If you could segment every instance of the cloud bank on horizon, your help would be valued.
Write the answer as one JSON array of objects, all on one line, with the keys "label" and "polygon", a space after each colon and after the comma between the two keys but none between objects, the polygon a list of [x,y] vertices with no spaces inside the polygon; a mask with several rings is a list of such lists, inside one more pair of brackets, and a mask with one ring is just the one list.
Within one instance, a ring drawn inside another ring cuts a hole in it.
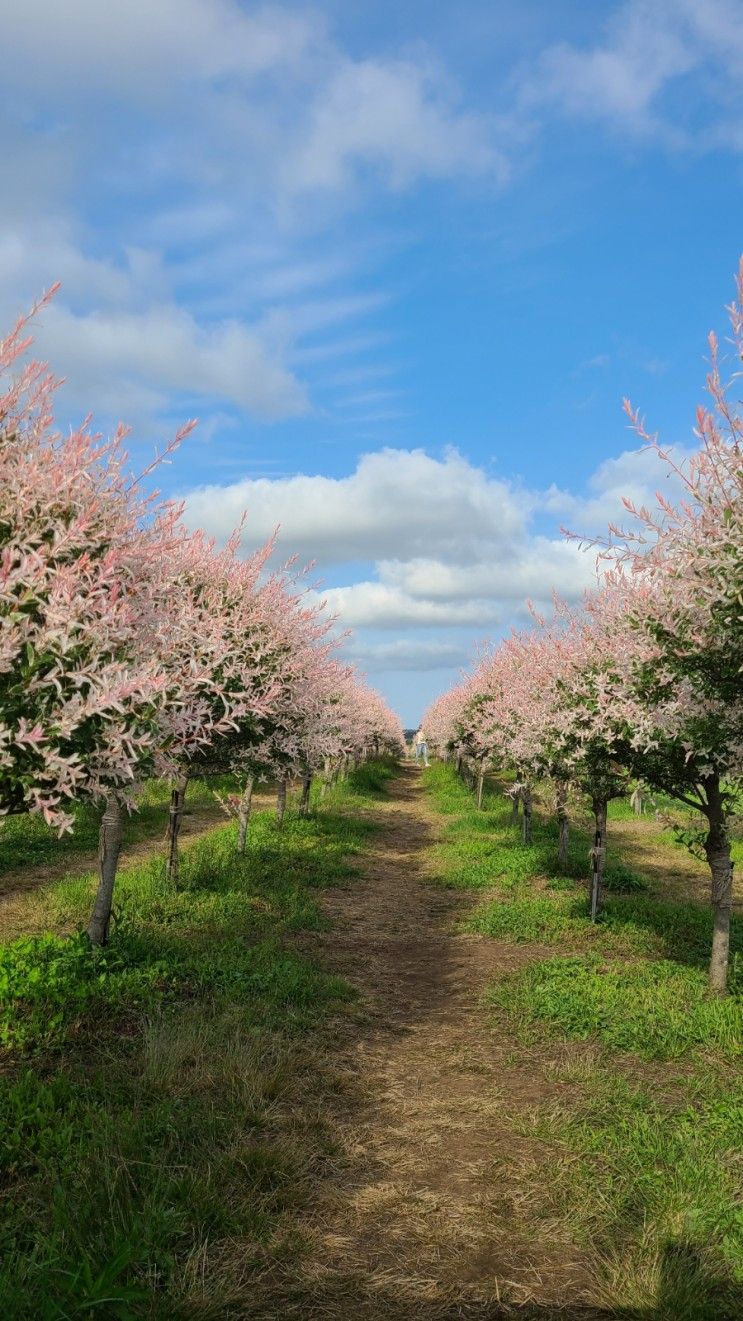
[{"label": "cloud bank on horizon", "polygon": [[554,588],[574,600],[593,577],[593,558],[559,536],[562,523],[592,534],[618,513],[621,494],[647,500],[663,475],[628,440],[617,402],[630,392],[664,425],[668,439],[688,445],[706,329],[716,322],[743,239],[739,224],[743,153],[743,2],[731,0],[616,0],[595,8],[570,0],[472,0],[460,8],[441,3],[252,4],[242,0],[0,1],[4,77],[0,97],[0,144],[9,180],[0,221],[0,315],[6,324],[57,278],[64,288],[39,321],[39,348],[67,382],[60,396],[63,419],[92,411],[104,428],[124,417],[147,445],[194,411],[203,421],[167,478],[186,497],[190,518],[222,537],[248,508],[251,539],[282,525],[282,549],[315,560],[328,602],[358,632],[348,649],[412,719],[484,635],[523,620],[526,597],[545,603]]},{"label": "cloud bank on horizon", "polygon": [[[301,561],[311,561],[319,577],[352,568],[354,582],[316,590],[343,624],[359,632],[349,651],[371,673],[399,670],[433,671],[465,666],[475,643],[489,632],[522,625],[529,620],[529,605],[548,611],[553,592],[574,603],[596,582],[596,553],[559,533],[554,521],[558,518],[588,538],[606,531],[609,522],[622,522],[624,496],[639,506],[650,503],[659,488],[670,501],[681,497],[681,487],[650,450],[629,451],[600,465],[581,497],[553,486],[539,492],[492,476],[452,449],[438,459],[423,451],[385,450],[362,456],[353,474],[339,478],[305,474],[273,479],[259,478],[197,488],[186,496],[186,520],[224,542],[246,512],[245,544],[260,545],[279,527],[279,554],[289,546]],[[673,459],[682,464],[687,452],[677,446]]]}]

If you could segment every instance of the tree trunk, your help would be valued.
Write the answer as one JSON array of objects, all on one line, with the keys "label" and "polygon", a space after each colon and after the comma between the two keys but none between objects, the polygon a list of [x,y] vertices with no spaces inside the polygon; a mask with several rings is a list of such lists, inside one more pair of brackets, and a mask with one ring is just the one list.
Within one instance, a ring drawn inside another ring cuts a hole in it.
[{"label": "tree trunk", "polygon": [[484,762],[481,762],[478,773],[477,782],[477,806],[478,810],[482,810],[482,804],[484,784],[485,769],[484,768]]},{"label": "tree trunk", "polygon": [[276,807],[276,824],[280,829],[283,825],[284,817],[286,808],[287,790],[287,782],[285,777],[279,780]]},{"label": "tree trunk", "polygon": [[567,801],[567,784],[562,780],[557,780],[556,806],[559,829],[558,860],[558,868],[560,875],[565,875],[568,868],[569,829],[569,819]]},{"label": "tree trunk", "polygon": [[461,774],[462,768],[462,754],[458,753],[456,757],[455,766],[455,770],[457,775]]},{"label": "tree trunk", "polygon": [[713,916],[713,931],[709,975],[709,985],[711,993],[717,996],[724,996],[727,992],[732,896],[733,868],[727,824],[724,797],[721,791],[719,776],[715,774],[704,781],[707,801],[706,813],[709,827],[704,847],[711,873],[711,900]]},{"label": "tree trunk", "polygon": [[331,781],[331,772],[332,764],[330,758],[324,758],[323,776],[320,788],[320,798],[323,799],[328,791]]},{"label": "tree trunk", "polygon": [[512,801],[511,823],[515,825],[518,820],[519,814],[519,807],[521,799],[521,792],[520,788],[516,789],[514,785],[514,790],[511,795]]},{"label": "tree trunk", "polygon": [[166,878],[171,885],[178,885],[179,859],[178,840],[184,812],[186,794],[189,780],[189,772],[184,772],[176,781],[172,788],[171,795],[167,836]]},{"label": "tree trunk", "polygon": [[532,792],[529,784],[525,783],[521,790],[521,799],[523,807],[522,840],[524,844],[531,844],[532,840]]},{"label": "tree trunk", "polygon": [[310,796],[313,777],[311,773],[307,773],[303,778],[302,787],[302,793],[299,805],[299,815],[305,817],[309,814]]},{"label": "tree trunk", "polygon": [[252,798],[254,783],[254,778],[251,774],[248,778],[240,800],[238,812],[238,830],[237,851],[241,854],[245,853],[252,803]]},{"label": "tree trunk", "polygon": [[111,794],[107,799],[99,830],[99,882],[92,914],[88,926],[87,933],[92,945],[103,946],[108,942],[115,879],[122,842],[122,810],[120,801],[115,794]]},{"label": "tree trunk", "polygon": [[602,889],[606,855],[607,801],[603,799],[593,799],[593,807],[595,822],[595,829],[594,842],[591,852],[592,871],[591,904],[590,914],[592,922],[595,922],[601,910],[602,898]]}]

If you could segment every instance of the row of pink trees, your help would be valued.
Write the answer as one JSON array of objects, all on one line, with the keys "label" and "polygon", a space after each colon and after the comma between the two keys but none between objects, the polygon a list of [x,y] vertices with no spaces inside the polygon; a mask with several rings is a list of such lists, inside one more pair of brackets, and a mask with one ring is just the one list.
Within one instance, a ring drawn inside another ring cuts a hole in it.
[{"label": "row of pink trees", "polygon": [[84,426],[64,436],[53,430],[52,398],[56,383],[42,365],[33,363],[10,375],[29,344],[24,319],[0,346],[0,402],[0,813],[35,812],[61,832],[72,827],[76,802],[102,804],[99,884],[88,930],[93,944],[108,939],[123,812],[146,775],[168,776],[174,783],[168,870],[177,872],[177,835],[189,773],[223,755],[230,767],[247,778],[273,773],[279,780],[317,766],[318,759],[368,754],[376,744],[393,747],[401,737],[393,716],[379,705],[366,726],[362,714],[374,708],[361,684],[334,659],[323,612],[307,605],[289,570],[271,574],[266,569],[273,541],[247,560],[239,557],[240,532],[221,552],[201,534],[187,531],[178,506],[144,494],[144,480],[131,477],[122,432],[105,442]]},{"label": "row of pink trees", "polygon": [[[713,924],[709,987],[718,995],[726,991],[733,870],[728,827],[743,785],[743,422],[731,398],[739,374],[722,381],[715,336],[710,336],[711,366],[707,381],[712,406],[698,409],[696,432],[700,445],[685,469],[680,470],[633,410],[627,409],[638,434],[683,484],[685,498],[674,507],[659,494],[655,510],[628,508],[640,530],[626,533],[613,526],[599,553],[599,582],[579,612],[558,604],[553,618],[490,649],[463,683],[435,703],[424,719],[429,738],[446,754],[480,756],[484,764],[506,766],[515,771],[528,801],[530,781],[550,777],[555,783],[564,849],[567,841],[566,786],[572,782],[591,802],[595,818],[591,912],[599,912],[605,851],[607,802],[624,791],[632,775],[701,813],[705,821],[702,844],[710,869]],[[738,301],[729,308],[736,356],[743,357],[743,262],[738,277]]]}]

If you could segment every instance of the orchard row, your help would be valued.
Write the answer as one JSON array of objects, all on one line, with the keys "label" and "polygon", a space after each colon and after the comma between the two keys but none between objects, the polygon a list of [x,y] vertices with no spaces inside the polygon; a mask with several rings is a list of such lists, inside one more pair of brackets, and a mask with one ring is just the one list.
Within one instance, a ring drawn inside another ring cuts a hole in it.
[{"label": "orchard row", "polygon": [[[244,849],[253,784],[270,777],[284,794],[288,778],[301,777],[307,803],[312,776],[320,769],[330,776],[344,763],[402,747],[400,725],[379,697],[337,658],[332,619],[310,597],[293,565],[273,569],[275,538],[247,558],[240,557],[241,527],[224,549],[184,525],[182,507],[145,493],[154,464],[138,478],[132,478],[122,430],[108,441],[93,434],[87,424],[65,436],[54,430],[52,403],[56,383],[42,364],[18,365],[30,342],[25,318],[0,345],[0,813],[38,812],[59,832],[71,828],[75,803],[94,802],[102,807],[99,886],[88,932],[94,944],[107,942],[124,810],[135,801],[138,784],[150,776],[173,780],[168,868],[172,877],[177,869],[177,838],[188,776],[196,769],[230,771],[240,791],[224,805],[239,817],[239,847]],[[189,430],[187,426],[165,453],[170,454]]]},{"label": "orchard row", "polygon": [[[423,719],[427,737],[440,753],[468,761],[480,778],[490,766],[515,771],[526,837],[530,831],[532,787],[537,779],[553,781],[563,857],[567,852],[569,787],[589,799],[595,818],[591,903],[593,917],[600,912],[608,801],[625,794],[636,779],[702,815],[700,834],[688,831],[689,842],[702,848],[710,868],[714,919],[709,981],[713,993],[724,994],[727,982],[733,873],[729,830],[743,790],[743,423],[733,396],[741,373],[722,379],[717,339],[710,335],[709,406],[697,410],[698,449],[682,471],[648,431],[638,414],[625,405],[641,441],[655,450],[683,495],[673,506],[659,494],[653,510],[627,505],[634,531],[611,527],[598,552],[596,587],[577,610],[557,601],[553,616],[487,650],[472,673],[457,687],[437,700]],[[729,309],[736,359],[743,357],[743,261],[738,278],[738,300]]]}]

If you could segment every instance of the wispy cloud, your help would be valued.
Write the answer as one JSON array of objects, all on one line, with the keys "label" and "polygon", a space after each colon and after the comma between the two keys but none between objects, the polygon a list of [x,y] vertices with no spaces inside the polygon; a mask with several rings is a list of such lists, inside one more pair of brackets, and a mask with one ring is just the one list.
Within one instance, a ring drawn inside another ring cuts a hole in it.
[{"label": "wispy cloud", "polygon": [[[282,419],[314,412],[316,375],[326,367],[339,386],[381,379],[390,369],[380,356],[395,334],[383,317],[400,293],[377,272],[381,251],[406,242],[399,217],[384,239],[363,228],[370,200],[396,206],[401,198],[426,185],[473,188],[492,200],[539,155],[540,138],[556,120],[604,128],[674,149],[743,148],[743,27],[738,0],[623,0],[602,23],[598,10],[585,41],[554,41],[521,65],[500,68],[488,89],[462,89],[444,59],[425,43],[373,55],[344,48],[316,7],[245,6],[237,0],[138,0],[103,6],[96,0],[0,0],[4,78],[0,94],[0,148],[13,187],[6,190],[0,226],[0,312],[6,318],[60,276],[65,287],[43,336],[69,381],[71,398],[128,415],[130,405],[163,412],[185,391],[259,419]],[[382,426],[401,417],[351,417],[348,397],[337,406],[325,396],[322,407],[349,412],[348,426]],[[360,223],[340,229],[352,214]]]},{"label": "wispy cloud", "polygon": [[[600,121],[621,133],[658,142],[675,150],[716,148],[723,142],[735,149],[743,147],[740,124],[743,101],[743,20],[737,0],[627,0],[607,17],[600,38],[580,44],[562,41],[547,47],[530,67],[524,67],[518,80],[518,113],[538,119],[544,114],[559,114],[570,120]],[[683,100],[668,104],[668,94],[683,88]],[[694,118],[702,98],[706,106],[701,122]],[[694,75],[704,75],[701,85]]]}]

